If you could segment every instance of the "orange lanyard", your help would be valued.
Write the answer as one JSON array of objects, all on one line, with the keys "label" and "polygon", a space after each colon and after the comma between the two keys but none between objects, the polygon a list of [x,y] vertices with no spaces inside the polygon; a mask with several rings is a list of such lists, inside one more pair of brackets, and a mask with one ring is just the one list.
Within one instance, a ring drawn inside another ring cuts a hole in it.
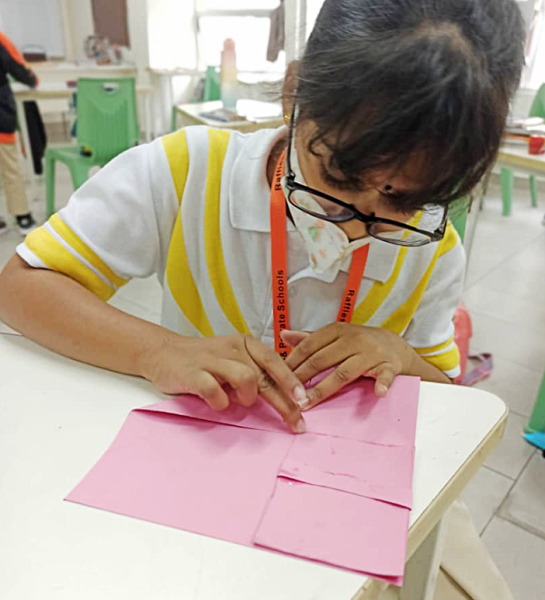
[{"label": "orange lanyard", "polygon": [[[286,224],[287,220],[286,205],[286,199],[282,189],[281,180],[284,174],[286,151],[284,151],[277,164],[271,186],[270,205],[271,239],[272,286],[273,304],[273,314],[275,345],[276,352],[284,359],[288,356],[290,349],[281,339],[280,332],[290,327],[287,277],[287,233]],[[337,322],[350,322],[357,298],[359,289],[364,272],[370,245],[368,244],[354,251],[347,282],[337,317]]]}]

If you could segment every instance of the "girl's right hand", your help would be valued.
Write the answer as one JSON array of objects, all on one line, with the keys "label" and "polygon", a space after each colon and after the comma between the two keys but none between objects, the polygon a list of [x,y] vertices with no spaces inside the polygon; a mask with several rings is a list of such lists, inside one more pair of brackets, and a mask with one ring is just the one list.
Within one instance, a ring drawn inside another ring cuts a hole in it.
[{"label": "girl's right hand", "polygon": [[[147,351],[143,360],[143,375],[162,392],[168,394],[192,394],[200,396],[213,410],[220,411],[228,407],[230,399],[246,407],[252,406],[260,395],[274,408],[294,433],[304,433],[305,425],[298,403],[306,399],[305,388],[280,356],[257,339],[244,335],[236,334],[206,339],[171,336],[152,351]],[[226,390],[227,385],[234,392],[229,396]]]}]

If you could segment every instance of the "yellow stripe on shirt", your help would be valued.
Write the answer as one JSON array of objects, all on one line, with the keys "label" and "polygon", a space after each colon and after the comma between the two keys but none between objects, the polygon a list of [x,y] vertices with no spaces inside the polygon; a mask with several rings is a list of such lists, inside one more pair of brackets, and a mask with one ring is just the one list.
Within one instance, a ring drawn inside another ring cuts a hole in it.
[{"label": "yellow stripe on shirt", "polygon": [[172,296],[185,316],[198,331],[205,337],[213,337],[215,334],[206,315],[201,298],[190,269],[185,245],[182,221],[182,201],[189,168],[189,154],[186,135],[184,129],[162,138],[163,143],[170,168],[180,208],[174,226],[170,242],[166,266],[166,277]]},{"label": "yellow stripe on shirt", "polygon": [[49,220],[49,222],[53,228],[67,243],[73,249],[86,260],[109,281],[117,288],[119,288],[128,283],[127,279],[122,278],[114,273],[102,259],[77,236],[64,222],[58,214],[54,214]]},{"label": "yellow stripe on shirt", "polygon": [[406,256],[408,249],[407,247],[400,247],[398,254],[392,273],[386,282],[375,281],[366,295],[364,299],[355,309],[351,321],[353,324],[364,325],[370,320],[386,299],[395,285],[401,272]]},{"label": "yellow stripe on shirt", "polygon": [[205,251],[209,277],[218,302],[227,318],[239,333],[249,334],[250,332],[239,307],[227,274],[226,265],[221,241],[220,218],[220,207],[221,187],[223,164],[230,136],[229,131],[209,130],[209,149],[205,212]]},{"label": "yellow stripe on shirt", "polygon": [[[363,300],[355,309],[351,321],[352,324],[364,325],[371,319],[386,299],[397,282],[407,255],[408,247],[402,245],[399,249],[397,258],[391,275],[386,282],[375,281]],[[407,224],[417,228],[423,216],[423,211],[418,211]],[[411,231],[407,230],[403,235],[403,239],[407,238]]]},{"label": "yellow stripe on shirt", "polygon": [[454,336],[451,336],[449,339],[442,343],[434,346],[418,348],[413,348],[420,356],[424,355],[438,353],[447,348],[454,342]]},{"label": "yellow stripe on shirt", "polygon": [[460,354],[457,345],[454,345],[452,349],[445,353],[429,356],[422,356],[423,360],[434,366],[445,373],[456,368],[460,363]]},{"label": "yellow stripe on shirt", "polygon": [[179,207],[181,204],[189,168],[189,157],[186,133],[183,129],[163,137],[162,140],[169,163],[178,201]]},{"label": "yellow stripe on shirt", "polygon": [[87,289],[100,298],[107,301],[114,294],[115,289],[111,287],[94,272],[81,262],[50,233],[42,227],[33,231],[26,237],[25,242],[26,246],[49,268],[65,275],[78,282]]},{"label": "yellow stripe on shirt", "polygon": [[442,256],[455,247],[459,240],[458,236],[450,222],[448,222],[444,238],[438,243],[436,251],[427,269],[406,302],[393,312],[390,315],[380,326],[400,335],[406,330],[412,319],[418,307],[434,270],[438,258]]}]

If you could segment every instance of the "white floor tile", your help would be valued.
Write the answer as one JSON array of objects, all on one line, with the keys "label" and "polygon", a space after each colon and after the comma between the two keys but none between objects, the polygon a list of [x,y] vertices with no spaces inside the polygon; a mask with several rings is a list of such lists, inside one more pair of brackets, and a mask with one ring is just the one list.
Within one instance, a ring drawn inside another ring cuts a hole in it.
[{"label": "white floor tile", "polygon": [[0,235],[0,270],[2,270],[15,251],[15,249],[23,240],[20,233],[14,228],[13,228]]},{"label": "white floor tile", "polygon": [[482,307],[483,312],[469,311],[472,318],[473,333],[472,346],[483,351],[492,352],[494,355],[541,374],[545,366],[545,346],[543,333],[539,330],[524,329],[512,323],[486,315],[486,307]]},{"label": "white floor tile", "polygon": [[[510,294],[510,286],[503,292],[492,290],[482,281],[472,286],[464,292],[464,300],[469,312],[483,312],[490,316],[531,331],[540,330],[545,336],[545,295],[541,299],[535,294],[531,300]],[[545,291],[545,273],[543,279]]]},{"label": "white floor tile", "polygon": [[116,295],[141,306],[154,313],[161,313],[162,307],[162,288],[156,276],[152,276],[144,279],[133,279],[126,285],[119,290]]},{"label": "white floor tile", "polygon": [[534,535],[511,523],[495,517],[485,531],[483,539],[496,565],[505,578],[510,587],[515,600],[543,600],[545,593],[545,540]]},{"label": "white floor tile", "polygon": [[541,454],[536,451],[517,482],[510,493],[501,509],[501,516],[532,531],[545,539],[545,460]]},{"label": "white floor tile", "polygon": [[479,215],[475,236],[468,267],[466,283],[469,287],[484,277],[492,270],[499,267],[507,262],[514,256],[525,249],[531,242],[544,235],[545,231],[541,225],[542,210],[532,208],[526,202],[515,199],[513,215],[505,218],[501,214],[501,202],[497,191],[492,190],[488,196],[484,208]]},{"label": "white floor tile", "polygon": [[485,462],[486,466],[511,479],[516,479],[519,475],[530,457],[534,453],[533,447],[526,442],[523,436],[523,431],[528,419],[524,417],[511,413],[510,412],[505,433],[503,438],[495,449]]},{"label": "white floor tile", "polygon": [[470,482],[463,492],[461,497],[466,503],[470,511],[478,532],[482,532],[506,496],[513,484],[513,480],[497,473],[485,467],[481,467],[477,474]]},{"label": "white floor tile", "polygon": [[527,264],[521,259],[517,257],[507,262],[501,267],[496,269],[480,279],[477,284],[490,291],[505,293],[505,292],[512,296],[535,302],[540,302],[545,296],[545,269],[542,273],[534,266]]},{"label": "white floor tile", "polygon": [[506,402],[511,411],[527,417],[531,414],[540,385],[542,376],[539,372],[526,368],[504,359],[494,354],[493,360],[494,368],[491,376],[477,383],[475,387],[492,392]]}]

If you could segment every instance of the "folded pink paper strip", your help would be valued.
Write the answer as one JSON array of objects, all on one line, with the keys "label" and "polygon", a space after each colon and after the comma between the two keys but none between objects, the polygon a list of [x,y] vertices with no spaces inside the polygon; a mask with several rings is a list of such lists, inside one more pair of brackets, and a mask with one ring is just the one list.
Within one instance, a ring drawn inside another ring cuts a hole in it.
[{"label": "folded pink paper strip", "polygon": [[[399,533],[408,529],[409,511],[390,504],[347,493],[279,478],[272,498],[267,508],[254,540],[258,545],[354,570],[400,577],[403,575],[405,560],[405,537]],[[318,506],[319,510],[308,510],[313,506]]]},{"label": "folded pink paper strip", "polygon": [[386,398],[377,400],[372,391],[372,382],[361,380],[347,387],[335,397],[305,414],[308,433],[297,437],[289,433],[274,411],[262,400],[249,410],[234,404],[221,414],[212,411],[200,400],[187,395],[132,411],[111,446],[76,488],[68,496],[66,500],[253,547],[260,546],[368,574],[399,585],[402,580],[411,496],[419,380],[398,376]]}]

